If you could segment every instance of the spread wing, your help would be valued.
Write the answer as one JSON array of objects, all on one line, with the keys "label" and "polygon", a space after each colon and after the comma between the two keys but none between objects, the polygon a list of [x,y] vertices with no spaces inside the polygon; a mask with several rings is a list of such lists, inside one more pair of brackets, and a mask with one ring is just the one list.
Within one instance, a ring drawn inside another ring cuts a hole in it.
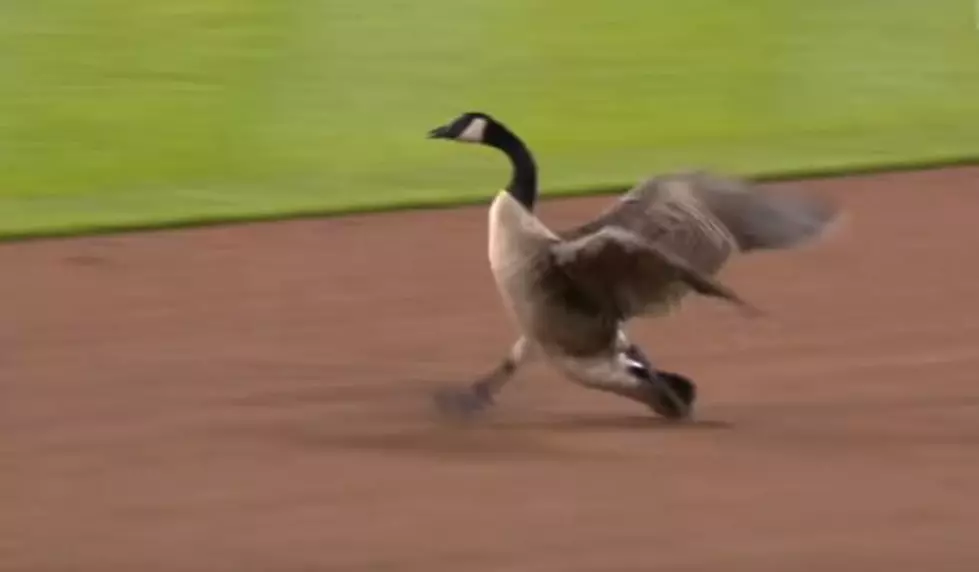
[{"label": "spread wing", "polygon": [[588,298],[610,305],[623,316],[633,315],[649,305],[664,301],[671,296],[680,282],[698,293],[728,300],[754,313],[758,311],[712,277],[731,253],[730,237],[741,251],[791,248],[820,236],[840,214],[837,204],[817,195],[760,189],[741,180],[694,172],[652,177],[636,185],[596,218],[580,226],[561,233],[562,241],[551,247],[556,263]]},{"label": "spread wing", "polygon": [[684,188],[709,213],[721,223],[735,239],[741,251],[784,249],[795,247],[819,237],[837,219],[841,211],[840,206],[825,196],[786,189],[779,190],[759,187],[737,178],[716,176],[702,171],[670,176],[652,178],[639,184],[626,195],[632,200],[649,204],[665,199],[665,187]]},{"label": "spread wing", "polygon": [[665,301],[677,283],[683,283],[702,295],[724,299],[740,306],[751,313],[758,314],[758,310],[742,299],[732,290],[711,277],[699,271],[665,247],[646,240],[640,235],[621,227],[605,226],[592,233],[568,241],[552,244],[551,251],[555,264],[565,272],[586,295],[624,316],[631,316],[650,304]]},{"label": "spread wing", "polygon": [[[718,222],[733,236],[741,251],[791,248],[821,236],[839,216],[841,211],[838,205],[824,196],[759,188],[737,178],[722,177],[702,172],[692,172],[651,177],[637,184],[608,209],[593,220],[579,227],[563,233],[562,238],[571,239],[590,234],[607,225],[623,227],[651,241],[675,240],[662,235],[670,233],[664,226],[660,207],[671,202],[692,200],[695,207]],[[674,250],[679,251],[697,247],[692,245],[674,244]]]}]

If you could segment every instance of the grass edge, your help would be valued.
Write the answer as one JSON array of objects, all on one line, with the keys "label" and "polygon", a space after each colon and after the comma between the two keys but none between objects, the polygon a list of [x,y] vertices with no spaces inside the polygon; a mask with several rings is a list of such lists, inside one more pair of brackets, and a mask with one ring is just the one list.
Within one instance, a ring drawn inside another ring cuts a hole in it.
[{"label": "grass edge", "polygon": [[[125,223],[69,224],[42,229],[21,232],[0,230],[0,244],[19,242],[152,232],[257,223],[269,223],[299,220],[336,218],[347,216],[408,212],[420,210],[446,210],[482,204],[490,197],[446,197],[390,201],[369,205],[317,209],[313,208],[287,209],[248,213],[189,216],[156,221]],[[906,172],[972,166],[979,166],[979,155],[967,155],[937,159],[855,164],[838,166],[781,170],[738,175],[749,180],[762,183],[819,179]],[[548,200],[607,195],[623,192],[634,185],[634,181],[627,183],[614,183],[576,188],[553,189],[542,193],[542,200]]]}]

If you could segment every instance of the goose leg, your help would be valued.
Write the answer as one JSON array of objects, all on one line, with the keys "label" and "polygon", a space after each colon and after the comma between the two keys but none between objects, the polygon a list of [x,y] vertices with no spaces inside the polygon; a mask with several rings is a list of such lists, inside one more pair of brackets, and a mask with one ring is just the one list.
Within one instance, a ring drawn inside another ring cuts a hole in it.
[{"label": "goose leg", "polygon": [[656,369],[639,347],[634,344],[630,344],[623,352],[626,362],[626,368],[633,375],[647,384],[648,390],[644,392],[644,402],[660,415],[667,418],[675,419],[689,416],[693,403],[696,398],[696,386],[691,380],[679,374],[662,370]]},{"label": "goose leg", "polygon": [[513,345],[507,355],[492,369],[464,388],[445,388],[437,391],[434,397],[435,403],[441,413],[456,416],[467,416],[480,412],[493,404],[494,398],[511,379],[520,367],[528,362],[535,354],[534,348],[526,337],[520,337]]},{"label": "goose leg", "polygon": [[563,360],[558,364],[571,378],[590,388],[615,394],[637,401],[653,409],[657,414],[670,419],[678,419],[688,417],[697,392],[694,383],[679,374],[657,370],[639,348],[633,344],[623,343],[611,356],[579,360]]}]

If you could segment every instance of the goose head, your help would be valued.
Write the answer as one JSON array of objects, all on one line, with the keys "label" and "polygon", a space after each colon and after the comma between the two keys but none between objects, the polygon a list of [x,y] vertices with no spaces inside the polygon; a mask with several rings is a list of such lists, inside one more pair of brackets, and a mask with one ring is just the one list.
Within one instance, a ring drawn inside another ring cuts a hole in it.
[{"label": "goose head", "polygon": [[471,143],[498,146],[507,133],[506,128],[487,113],[472,111],[461,114],[450,122],[429,131],[428,138],[452,140],[465,143]]},{"label": "goose head", "polygon": [[528,210],[532,210],[537,198],[537,167],[531,152],[520,138],[504,125],[485,112],[471,111],[463,113],[448,123],[430,130],[428,134],[428,139],[441,139],[473,144],[485,145],[501,151],[508,157],[512,166],[512,177],[505,190]]}]

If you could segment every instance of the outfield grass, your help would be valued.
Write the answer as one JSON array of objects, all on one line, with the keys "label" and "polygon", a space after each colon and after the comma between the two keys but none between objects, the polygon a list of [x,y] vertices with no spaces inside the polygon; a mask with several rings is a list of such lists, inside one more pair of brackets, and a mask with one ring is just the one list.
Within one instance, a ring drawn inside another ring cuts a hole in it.
[{"label": "outfield grass", "polygon": [[390,204],[469,199],[495,191],[506,175],[502,161],[488,150],[426,141],[425,131],[467,109],[492,112],[524,135],[538,153],[545,192],[627,183],[655,170],[702,166],[748,174],[979,156],[979,35],[969,0],[688,0],[606,0],[598,4],[563,0],[172,0],[6,0],[0,12],[0,235],[317,210],[373,208]]}]

